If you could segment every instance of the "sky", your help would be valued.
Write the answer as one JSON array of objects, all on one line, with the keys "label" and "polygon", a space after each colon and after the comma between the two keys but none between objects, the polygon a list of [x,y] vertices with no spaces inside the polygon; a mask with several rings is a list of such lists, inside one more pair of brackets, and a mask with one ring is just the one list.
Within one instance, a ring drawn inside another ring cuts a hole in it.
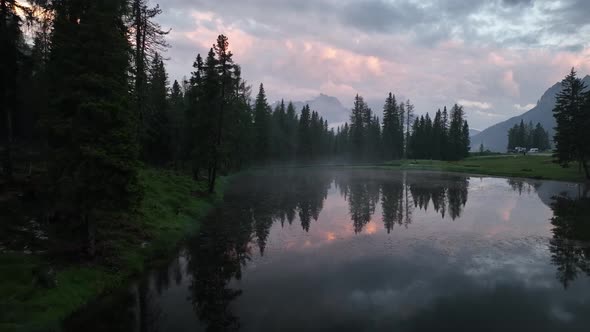
[{"label": "sky", "polygon": [[[357,93],[363,96],[379,116],[387,92],[392,92],[400,99],[410,99],[419,113],[434,112],[439,108],[459,103],[463,105],[471,128],[481,129],[524,112],[534,106],[545,90],[560,80],[574,67],[582,77],[590,72],[590,0],[281,0],[151,0],[159,3],[164,13],[157,18],[162,27],[171,29],[168,39],[171,46],[166,55],[171,80],[190,75],[195,57],[199,53],[205,55],[219,34],[227,35],[236,62],[241,65],[243,77],[252,85],[255,94],[260,83],[264,83],[269,102],[282,99],[297,101],[309,100],[322,93],[336,97],[349,109]],[[344,111],[340,118],[328,119],[332,122],[345,121],[349,115]]]}]

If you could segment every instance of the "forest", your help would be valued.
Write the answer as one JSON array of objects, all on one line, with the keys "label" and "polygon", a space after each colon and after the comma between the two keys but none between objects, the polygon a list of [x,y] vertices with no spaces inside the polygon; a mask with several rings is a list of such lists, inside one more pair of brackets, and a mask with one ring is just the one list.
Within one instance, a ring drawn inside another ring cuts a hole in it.
[{"label": "forest", "polygon": [[520,124],[515,124],[508,132],[508,145],[507,149],[510,151],[518,147],[527,148],[525,149],[538,148],[540,152],[551,148],[549,134],[539,122],[535,127],[531,121],[526,126],[523,120],[521,120]]},{"label": "forest", "polygon": [[[195,249],[200,260],[231,261],[231,270],[217,264],[193,266],[196,275],[202,274],[202,300],[195,304],[208,313],[208,304],[217,305],[230,277],[240,275],[240,265],[228,251],[245,249],[244,243],[256,240],[261,255],[264,251],[270,227],[277,218],[290,224],[298,217],[303,231],[310,232],[333,181],[346,199],[354,233],[362,233],[379,203],[383,208],[383,224],[388,233],[397,225],[409,227],[412,210],[433,208],[443,218],[460,219],[467,201],[468,180],[454,179],[454,183],[437,185],[434,192],[420,185],[363,183],[343,178],[328,178],[314,182],[304,178],[277,178],[273,184],[291,181],[292,186],[276,186],[269,192],[258,192],[256,170],[268,171],[277,166],[341,165],[394,167],[392,161],[402,160],[416,170],[423,163],[441,160],[454,168],[470,154],[469,124],[464,108],[458,104],[436,110],[417,110],[410,100],[398,100],[391,87],[383,87],[383,109],[371,109],[361,94],[350,95],[351,108],[347,123],[331,125],[321,112],[306,105],[299,109],[286,99],[271,103],[263,83],[247,81],[227,36],[220,33],[207,50],[195,51],[192,69],[182,78],[171,78],[166,67],[169,29],[157,23],[163,9],[147,0],[0,0],[0,220],[0,271],[8,281],[0,285],[0,330],[5,319],[12,324],[61,320],[104,291],[121,285],[147,268],[147,261],[176,250],[183,237],[199,228],[219,197],[236,200],[235,192],[224,187],[231,176],[240,173],[252,189],[247,194],[241,193],[236,216],[219,210],[208,219],[230,221],[204,223],[200,233],[223,232],[236,225],[248,230],[237,239],[225,236],[228,243],[208,243]],[[590,122],[590,93],[573,69],[565,79],[554,110],[556,122],[554,161],[564,167],[578,166],[590,180],[588,133]],[[550,148],[549,137],[543,126],[521,123],[510,130],[510,146]],[[468,158],[462,172],[480,172]],[[209,272],[226,272],[223,278],[207,279]],[[268,203],[267,211],[254,209],[258,203]],[[563,216],[573,209],[567,202],[563,204]],[[489,161],[507,164],[508,158]],[[530,172],[530,168],[518,166],[519,171]],[[563,280],[575,279],[566,273]]]},{"label": "forest", "polygon": [[88,254],[94,257],[96,230],[103,221],[117,219],[135,210],[142,199],[143,192],[137,170],[148,167],[167,168],[190,173],[195,181],[205,182],[209,193],[214,193],[218,176],[256,165],[281,162],[309,163],[336,160],[354,163],[411,158],[458,160],[468,155],[469,147],[468,126],[462,106],[454,105],[450,112],[439,110],[433,120],[428,116],[415,116],[414,106],[408,101],[398,103],[392,92],[386,97],[381,120],[359,95],[355,96],[349,123],[333,129],[319,113],[306,106],[297,111],[290,102],[281,101],[275,109],[270,108],[262,82],[252,99],[252,88],[242,76],[240,64],[235,63],[227,36],[219,35],[206,55],[197,54],[189,78],[170,83],[165,64],[167,30],[154,21],[161,12],[160,6],[149,7],[145,0],[87,1],[72,0],[36,1],[32,7],[26,7],[13,0],[1,0],[2,65],[1,106],[3,186],[29,186],[31,191],[51,192],[47,206],[49,218],[66,228],[61,233],[73,238],[86,237]]}]

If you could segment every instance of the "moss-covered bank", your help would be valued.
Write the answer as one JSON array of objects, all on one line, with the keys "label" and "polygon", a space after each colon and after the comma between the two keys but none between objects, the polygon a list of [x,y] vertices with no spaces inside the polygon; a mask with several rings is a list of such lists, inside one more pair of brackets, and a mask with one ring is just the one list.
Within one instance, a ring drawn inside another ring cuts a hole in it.
[{"label": "moss-covered bank", "polygon": [[212,197],[204,197],[198,194],[204,190],[189,177],[162,170],[147,169],[141,172],[141,181],[145,189],[145,196],[137,216],[138,232],[115,234],[112,246],[117,254],[115,267],[111,264],[99,263],[80,265],[66,265],[56,269],[57,287],[47,289],[36,285],[33,275],[33,270],[40,265],[48,264],[43,256],[23,253],[0,253],[0,331],[27,331],[50,330],[58,325],[60,321],[74,311],[103,293],[124,285],[127,280],[158,260],[166,258],[174,251],[185,236],[198,229],[200,218],[204,217],[217,201],[221,199],[227,179],[220,179],[217,194]]}]

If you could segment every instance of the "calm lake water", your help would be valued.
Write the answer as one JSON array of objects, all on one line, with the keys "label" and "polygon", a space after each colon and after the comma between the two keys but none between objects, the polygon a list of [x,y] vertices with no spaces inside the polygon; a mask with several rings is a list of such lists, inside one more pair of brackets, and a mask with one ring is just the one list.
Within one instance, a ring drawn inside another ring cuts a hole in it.
[{"label": "calm lake water", "polygon": [[426,331],[590,331],[590,200],[587,188],[571,183],[468,176],[442,173],[352,170],[302,169],[268,171],[237,177],[227,192],[224,201],[167,267],[150,273],[122,293],[101,300],[67,320],[64,326],[67,331]]}]

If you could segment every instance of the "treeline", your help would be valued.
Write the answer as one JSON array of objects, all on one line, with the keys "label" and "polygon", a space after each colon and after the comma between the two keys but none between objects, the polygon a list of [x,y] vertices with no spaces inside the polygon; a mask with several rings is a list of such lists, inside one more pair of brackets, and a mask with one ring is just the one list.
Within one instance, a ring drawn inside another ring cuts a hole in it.
[{"label": "treeline", "polygon": [[[44,195],[48,219],[59,228],[55,233],[66,242],[83,241],[91,257],[97,252],[96,243],[104,239],[104,229],[111,227],[133,228],[133,216],[143,198],[143,189],[139,179],[139,170],[146,165],[191,172],[196,181],[206,181],[208,192],[214,193],[218,176],[255,164],[288,161],[309,162],[334,158],[349,161],[374,161],[398,159],[402,157],[456,159],[464,157],[468,148],[467,124],[461,107],[455,105],[447,123],[445,112],[437,112],[440,121],[430,124],[429,116],[415,118],[412,103],[397,103],[392,93],[386,99],[382,123],[360,96],[356,96],[349,123],[334,130],[320,114],[308,106],[298,111],[289,103],[282,102],[274,109],[270,108],[262,83],[255,99],[251,98],[251,86],[242,78],[240,66],[235,62],[226,36],[220,35],[205,56],[197,55],[191,72],[187,79],[170,84],[163,55],[168,47],[166,40],[167,31],[154,21],[161,12],[159,6],[149,6],[147,0],[34,0],[25,6],[14,0],[0,0],[0,132],[2,136],[1,164],[4,188],[27,187],[37,196]],[[23,23],[30,27],[31,39],[23,35]]]},{"label": "treeline", "polygon": [[549,134],[539,122],[535,127],[531,120],[526,126],[523,120],[521,120],[520,124],[515,124],[508,132],[508,143],[507,150],[513,150],[517,147],[527,148],[525,149],[537,148],[541,151],[547,150],[551,148],[549,137]]},{"label": "treeline", "polygon": [[353,160],[394,160],[404,158],[452,160],[458,160],[468,156],[470,148],[469,127],[462,106],[454,105],[449,116],[446,106],[443,111],[437,111],[433,122],[428,113],[419,117],[414,116],[414,107],[409,100],[398,104],[394,94],[389,93],[383,108],[383,120],[381,124],[378,118],[367,105],[361,96],[356,95],[350,119],[350,125],[347,123],[337,128],[334,142],[336,155],[345,156]]}]

